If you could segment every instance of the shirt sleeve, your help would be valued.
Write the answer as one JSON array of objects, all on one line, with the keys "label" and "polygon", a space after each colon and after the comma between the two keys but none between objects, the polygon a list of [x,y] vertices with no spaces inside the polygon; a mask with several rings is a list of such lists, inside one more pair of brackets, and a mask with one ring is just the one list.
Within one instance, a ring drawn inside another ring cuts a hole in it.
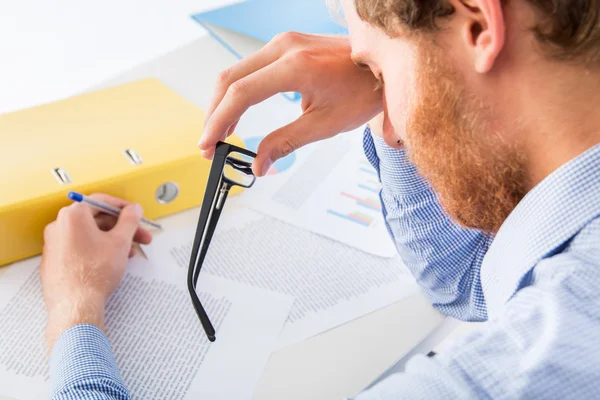
[{"label": "shirt sleeve", "polygon": [[383,212],[388,230],[394,241],[399,254],[435,307],[445,314],[463,320],[480,321],[488,319],[480,279],[480,266],[492,240],[490,236],[480,231],[461,227],[444,212],[433,189],[417,172],[413,164],[409,161],[405,149],[399,150],[388,147],[382,138],[372,135],[368,127],[364,136],[364,150],[369,161],[377,171],[383,188],[380,194]]},{"label": "shirt sleeve", "polygon": [[120,374],[108,340],[102,331],[93,325],[82,324],[72,327],[63,333],[56,342],[50,357],[50,375],[52,386],[51,400],[78,400],[82,399],[91,400],[129,400],[130,398]]},{"label": "shirt sleeve", "polygon": [[564,254],[541,262],[535,269],[532,280],[539,282],[522,289],[510,300],[501,316],[490,321],[478,330],[454,343],[447,351],[432,358],[417,356],[407,363],[406,372],[394,375],[358,396],[355,400],[424,399],[589,399],[598,397],[598,390],[600,350],[597,345],[600,322],[600,275],[598,265]]}]

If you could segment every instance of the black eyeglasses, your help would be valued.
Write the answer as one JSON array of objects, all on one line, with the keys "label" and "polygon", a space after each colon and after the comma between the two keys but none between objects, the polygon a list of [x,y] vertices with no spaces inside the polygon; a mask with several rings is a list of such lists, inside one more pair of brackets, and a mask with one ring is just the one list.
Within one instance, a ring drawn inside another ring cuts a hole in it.
[{"label": "black eyeglasses", "polygon": [[235,186],[250,188],[254,183],[256,178],[251,171],[252,160],[257,155],[250,151],[227,143],[219,142],[216,147],[200,212],[198,224],[194,240],[189,266],[187,282],[193,305],[208,339],[212,342],[216,341],[215,330],[197,294],[196,289],[199,274],[219,218],[230,189]]}]

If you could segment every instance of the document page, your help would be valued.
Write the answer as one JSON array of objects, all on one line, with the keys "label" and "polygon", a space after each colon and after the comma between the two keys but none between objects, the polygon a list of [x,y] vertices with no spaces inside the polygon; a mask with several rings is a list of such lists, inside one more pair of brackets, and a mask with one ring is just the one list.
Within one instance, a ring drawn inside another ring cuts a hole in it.
[{"label": "document page", "polygon": [[[362,142],[364,127],[351,132],[338,135],[333,138],[306,146],[275,162],[265,177],[258,179],[253,187],[242,194],[242,203],[255,210],[375,255],[392,258],[397,254],[384,222],[379,197],[380,185],[377,174],[364,156]],[[301,113],[299,104],[287,100],[282,96],[274,96],[267,101],[253,107],[242,117],[235,132],[244,142],[246,148],[255,151],[265,135],[295,120]]]},{"label": "document page", "polygon": [[[293,302],[292,297],[211,276],[204,276],[198,289],[202,301],[216,329],[216,342],[209,343],[193,308],[185,283],[185,272],[171,264],[156,265],[138,256],[130,262],[122,284],[111,298],[107,307],[106,328],[120,371],[133,399],[250,399],[280,334]],[[46,317],[41,291],[38,266],[39,258],[11,266],[0,278],[0,395],[20,399],[48,399],[50,386],[44,336]]]},{"label": "document page", "polygon": [[[295,301],[277,347],[282,348],[335,327],[398,301],[416,292],[418,288],[413,277],[398,257],[390,258],[377,257],[273,218],[246,209],[226,207],[226,212],[222,215],[200,274],[200,281],[207,277],[214,276],[294,296]],[[156,236],[152,244],[144,247],[144,252],[156,264],[176,265],[183,271],[187,270],[195,231],[195,225],[174,230],[167,229]]]},{"label": "document page", "polygon": [[385,225],[379,195],[381,188],[377,173],[367,160],[362,150],[362,129],[318,143],[304,150],[300,150],[287,170],[280,174],[276,169],[267,176],[257,180],[254,187],[242,194],[242,199],[247,205],[258,211],[381,257],[395,257],[396,250]]}]

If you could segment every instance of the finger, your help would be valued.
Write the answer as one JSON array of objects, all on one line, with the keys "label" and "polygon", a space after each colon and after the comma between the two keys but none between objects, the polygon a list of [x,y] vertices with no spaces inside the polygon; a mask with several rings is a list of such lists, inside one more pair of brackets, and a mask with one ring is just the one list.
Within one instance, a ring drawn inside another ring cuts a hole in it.
[{"label": "finger", "polygon": [[[209,160],[213,160],[214,154],[216,147],[212,147],[207,150],[201,150],[201,156]],[[225,138],[227,138],[233,134],[239,122],[239,120],[237,120],[232,126],[228,128]]]},{"label": "finger", "polygon": [[313,142],[333,136],[338,133],[334,127],[327,123],[327,118],[325,118],[325,113],[318,111],[305,114],[293,122],[273,132],[265,137],[261,142],[258,148],[257,155],[253,163],[253,173],[257,176],[264,176],[275,161],[288,155],[301,147]]},{"label": "finger", "polygon": [[280,92],[291,91],[298,91],[299,80],[294,72],[295,66],[287,59],[281,59],[233,83],[228,89],[222,100],[215,109],[206,126],[200,148],[205,151],[215,147],[217,142],[225,139],[230,128],[242,115],[248,108]]},{"label": "finger", "polygon": [[129,251],[128,258],[133,258],[135,256],[136,252],[136,251],[135,247],[132,246]]},{"label": "finger", "polygon": [[205,122],[206,126],[214,111],[225,95],[230,85],[235,82],[271,64],[280,58],[286,50],[290,50],[291,47],[300,40],[303,35],[291,32],[278,35],[257,52],[246,57],[237,63],[232,67],[222,72],[217,81],[213,96],[208,106]]},{"label": "finger", "polygon": [[207,110],[205,125],[220,102],[225,95],[229,86],[234,82],[263,68],[277,60],[281,54],[272,46],[267,45],[257,52],[243,59],[230,68],[221,72],[218,77],[215,89]]},{"label": "finger", "polygon": [[239,118],[228,130],[227,133],[227,137],[231,136],[235,131],[239,122]]},{"label": "finger", "polygon": [[[110,215],[104,214],[98,214],[95,218],[97,224],[99,228],[103,231],[107,232],[113,229],[117,222],[117,218]],[[152,233],[149,231],[139,226],[134,235],[133,240],[134,242],[142,244],[150,244],[152,240]]]},{"label": "finger", "polygon": [[122,209],[116,225],[110,232],[122,240],[133,242],[134,234],[138,231],[143,212],[141,206],[138,204],[131,204]]},{"label": "finger", "polygon": [[[214,147],[207,150],[205,150],[201,151],[202,156],[207,159],[211,160],[214,156],[215,147],[214,149]],[[230,136],[234,133],[237,126],[239,122],[239,120],[238,120],[229,128],[226,137]]]},{"label": "finger", "polygon": [[63,208],[59,211],[56,222],[61,226],[71,226],[78,227],[82,229],[88,229],[95,226],[94,221],[92,208],[85,205],[85,204],[77,202]]},{"label": "finger", "polygon": [[43,234],[43,239],[46,244],[55,234],[56,228],[56,221],[49,223],[44,229]]},{"label": "finger", "polygon": [[138,229],[134,235],[134,239],[133,237],[134,242],[141,244],[147,245],[151,243],[153,238],[152,233],[149,231],[143,228],[138,228]]}]

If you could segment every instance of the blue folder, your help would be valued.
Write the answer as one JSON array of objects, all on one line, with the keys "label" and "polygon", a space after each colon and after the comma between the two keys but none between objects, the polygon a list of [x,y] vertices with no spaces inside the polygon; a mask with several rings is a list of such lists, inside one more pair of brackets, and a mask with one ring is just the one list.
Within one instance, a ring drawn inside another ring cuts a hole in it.
[{"label": "blue folder", "polygon": [[325,0],[249,0],[244,2],[198,14],[191,17],[213,34],[206,24],[210,24],[251,37],[266,43],[281,32],[292,31],[317,34],[347,34],[346,28],[334,21],[327,8]]},{"label": "blue folder", "polygon": [[[317,34],[347,34],[347,29],[333,20],[326,5],[326,0],[248,0],[244,2],[198,14],[191,17],[209,31],[211,35],[238,58],[243,58],[240,54],[213,30],[211,26],[222,28],[267,43],[279,33],[290,31]],[[300,99],[299,94],[295,94],[289,99],[295,101]]]}]

